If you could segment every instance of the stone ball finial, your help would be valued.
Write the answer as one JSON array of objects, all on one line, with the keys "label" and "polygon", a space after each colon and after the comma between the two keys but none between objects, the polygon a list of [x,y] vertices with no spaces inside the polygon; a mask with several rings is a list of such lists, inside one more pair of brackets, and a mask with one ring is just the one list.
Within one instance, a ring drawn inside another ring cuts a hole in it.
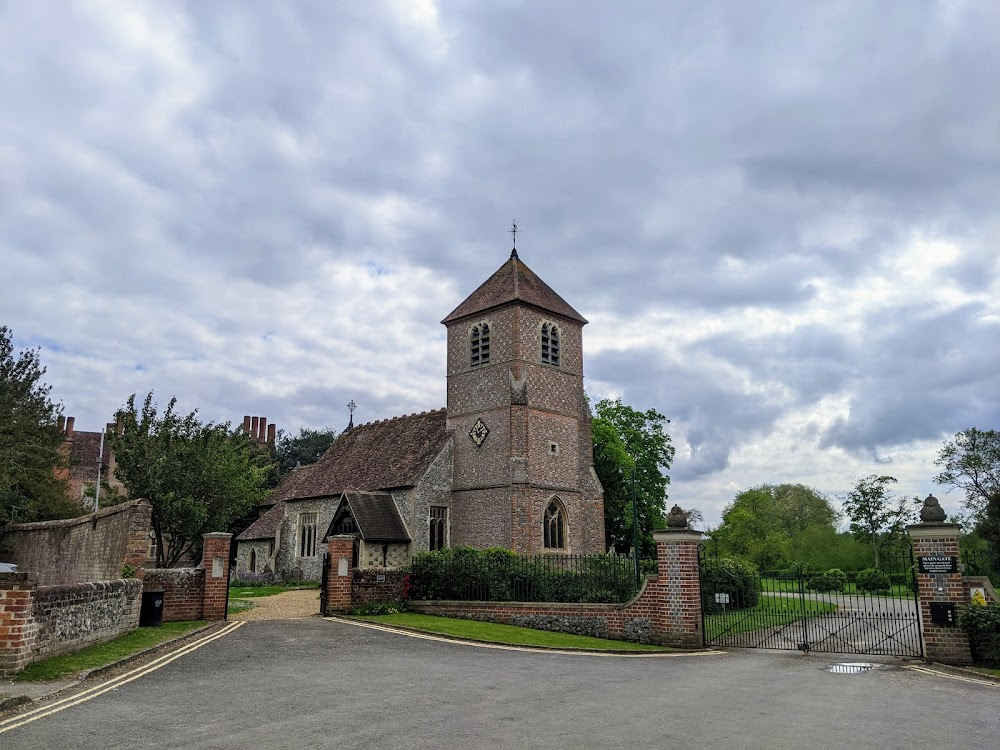
[{"label": "stone ball finial", "polygon": [[666,523],[668,528],[688,528],[688,514],[681,508],[677,505],[674,505],[669,512],[667,516]]},{"label": "stone ball finial", "polygon": [[928,495],[924,502],[920,512],[921,521],[925,523],[939,523],[945,521],[946,515],[937,498],[932,495]]}]

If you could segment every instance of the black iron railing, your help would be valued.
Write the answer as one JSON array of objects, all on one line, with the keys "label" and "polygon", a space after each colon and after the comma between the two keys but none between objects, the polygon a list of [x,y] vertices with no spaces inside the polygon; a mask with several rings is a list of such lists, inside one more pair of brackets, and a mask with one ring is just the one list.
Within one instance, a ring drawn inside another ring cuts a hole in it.
[{"label": "black iron railing", "polygon": [[981,576],[985,576],[989,577],[994,585],[1000,585],[1000,570],[998,570],[996,563],[989,551],[985,550],[978,550],[974,551],[962,551],[960,557],[965,569],[964,570],[965,575]]},{"label": "black iron railing", "polygon": [[[414,558],[410,567],[410,595],[412,599],[437,600],[536,602],[578,602],[582,603],[627,602],[638,593],[632,558],[614,555],[560,555],[552,554],[522,556],[503,551],[449,550],[441,553],[424,553]],[[646,574],[655,573],[655,560],[640,560],[640,567]]]}]

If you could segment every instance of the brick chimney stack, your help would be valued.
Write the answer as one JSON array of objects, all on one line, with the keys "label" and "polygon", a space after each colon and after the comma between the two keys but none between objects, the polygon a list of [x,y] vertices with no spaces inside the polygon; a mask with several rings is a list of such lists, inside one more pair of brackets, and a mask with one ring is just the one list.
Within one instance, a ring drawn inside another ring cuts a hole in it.
[{"label": "brick chimney stack", "polygon": [[66,417],[65,430],[67,439],[71,439],[74,435],[75,421],[75,417]]},{"label": "brick chimney stack", "polygon": [[243,430],[247,435],[252,437],[259,445],[266,445],[274,447],[276,440],[276,424],[269,424],[267,418],[263,416],[253,416],[245,415],[243,418]]},{"label": "brick chimney stack", "polygon": [[60,432],[65,432],[65,416],[60,415],[57,420],[57,425]]}]

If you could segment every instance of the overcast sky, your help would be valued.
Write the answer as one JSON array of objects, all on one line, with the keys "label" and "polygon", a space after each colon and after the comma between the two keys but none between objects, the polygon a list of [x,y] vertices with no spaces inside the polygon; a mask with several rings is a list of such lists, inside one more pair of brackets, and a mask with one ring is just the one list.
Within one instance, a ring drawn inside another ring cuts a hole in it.
[{"label": "overcast sky", "polygon": [[509,257],[514,218],[520,257],[585,316],[585,384],[593,399],[610,396],[667,414],[676,450],[670,501],[701,508],[712,525],[737,491],[759,483],[803,482],[835,497],[870,472],[894,474],[900,491],[922,497],[934,489],[951,512],[961,499],[932,485],[933,460],[944,438],[964,428],[1000,429],[1000,4],[992,0],[841,2],[369,2],[0,2],[0,323],[12,328],[16,348],[40,346],[49,384],[79,429],[98,430],[131,393],[150,391],[214,422],[261,414],[285,429],[345,425],[351,398],[362,422],[445,405],[445,328],[438,322]]}]

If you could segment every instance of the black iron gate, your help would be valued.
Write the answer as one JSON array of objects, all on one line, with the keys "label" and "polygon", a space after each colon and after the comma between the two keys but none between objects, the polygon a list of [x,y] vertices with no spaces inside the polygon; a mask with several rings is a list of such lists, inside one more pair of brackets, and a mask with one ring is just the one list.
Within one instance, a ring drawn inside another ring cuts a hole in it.
[{"label": "black iron gate", "polygon": [[705,645],[859,654],[921,657],[923,652],[912,551],[906,548],[882,561],[879,569],[846,574],[838,570],[812,571],[798,564],[779,571],[757,572],[739,562],[714,556],[702,544],[699,548],[699,560]]},{"label": "black iron gate", "polygon": [[329,557],[328,552],[322,552],[321,573],[320,600],[320,614],[326,617],[327,591],[327,586],[329,574]]}]

